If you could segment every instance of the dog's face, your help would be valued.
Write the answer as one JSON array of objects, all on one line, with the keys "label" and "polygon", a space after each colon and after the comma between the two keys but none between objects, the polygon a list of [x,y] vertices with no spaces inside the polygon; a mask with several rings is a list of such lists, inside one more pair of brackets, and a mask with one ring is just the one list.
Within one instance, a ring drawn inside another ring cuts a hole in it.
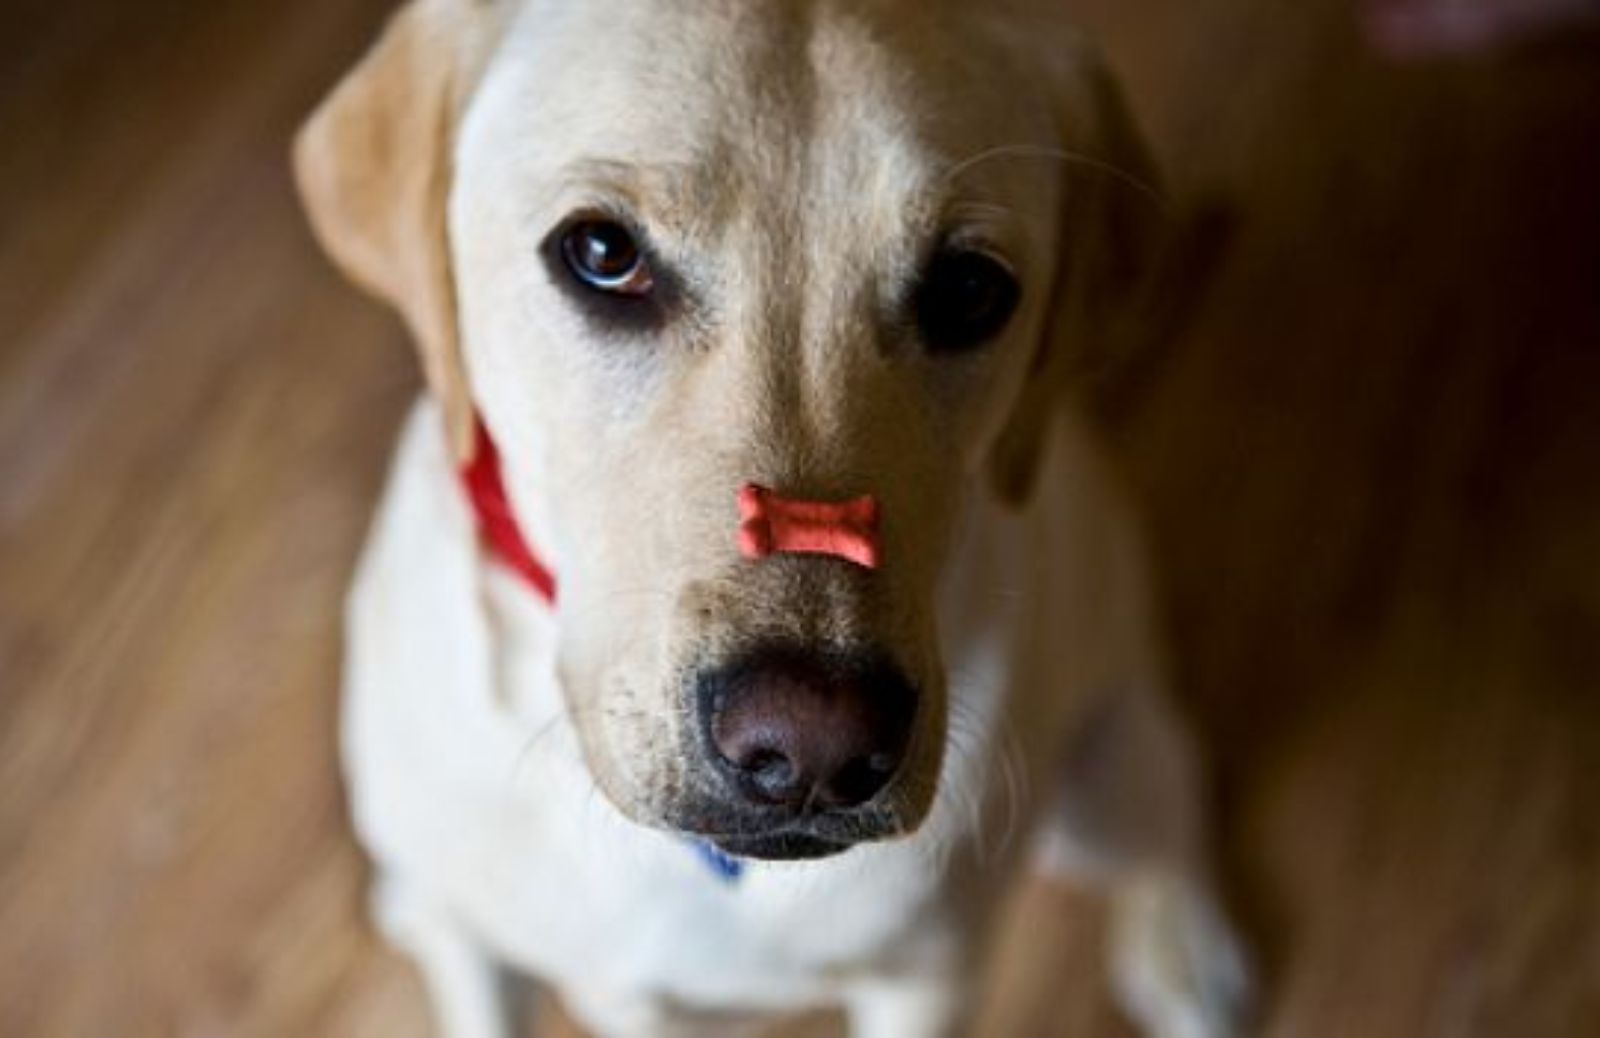
[{"label": "dog's face", "polygon": [[[605,793],[635,820],[708,836],[736,854],[807,857],[914,830],[933,802],[946,738],[947,686],[937,635],[935,591],[967,495],[1022,495],[1062,374],[1081,360],[1107,301],[1122,291],[1144,199],[1122,180],[1139,161],[1102,78],[1067,31],[1003,5],[792,2],[526,3],[420,0],[311,123],[299,146],[302,183],[322,238],[350,270],[406,310],[458,443],[478,413],[499,443],[513,505],[560,580],[559,674],[592,771]],[[871,566],[830,553],[741,553],[738,493],[749,484],[814,503],[872,498],[878,515]]]}]

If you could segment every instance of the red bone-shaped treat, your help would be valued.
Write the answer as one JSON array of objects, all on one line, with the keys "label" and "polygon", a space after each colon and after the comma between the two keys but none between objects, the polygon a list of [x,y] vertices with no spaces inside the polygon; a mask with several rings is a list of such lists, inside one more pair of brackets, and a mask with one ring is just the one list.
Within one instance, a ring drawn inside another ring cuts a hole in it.
[{"label": "red bone-shaped treat", "polygon": [[874,496],[869,495],[838,503],[785,498],[771,489],[754,484],[745,484],[737,494],[740,513],[739,546],[745,558],[760,559],[779,553],[821,554],[841,558],[868,569],[876,569],[880,563],[880,549],[877,533],[880,508]]}]

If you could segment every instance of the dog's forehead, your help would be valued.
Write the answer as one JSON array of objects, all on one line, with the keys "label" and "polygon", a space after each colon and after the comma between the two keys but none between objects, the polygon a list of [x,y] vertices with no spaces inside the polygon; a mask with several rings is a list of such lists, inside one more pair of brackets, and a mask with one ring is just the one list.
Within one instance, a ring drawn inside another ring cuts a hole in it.
[{"label": "dog's forehead", "polygon": [[[622,196],[642,198],[652,215],[711,222],[790,208],[816,231],[832,217],[841,232],[883,238],[890,230],[861,225],[862,218],[890,214],[900,224],[936,219],[923,212],[956,165],[992,146],[1042,140],[1048,118],[1039,102],[998,81],[1020,70],[1008,68],[967,4],[941,5],[937,13],[918,8],[893,17],[894,4],[769,0],[696,0],[692,3],[530,5],[504,45],[486,84],[499,164],[524,182],[506,189],[525,190],[529,178],[580,190],[598,181]],[[994,163],[962,179],[975,201],[1003,204],[1031,192],[1041,180],[1038,164]]]}]

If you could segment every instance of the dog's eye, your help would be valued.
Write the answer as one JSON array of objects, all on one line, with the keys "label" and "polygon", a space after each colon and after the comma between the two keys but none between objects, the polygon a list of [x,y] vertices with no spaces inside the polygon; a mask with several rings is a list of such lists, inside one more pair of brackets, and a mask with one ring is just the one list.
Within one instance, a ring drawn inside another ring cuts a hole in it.
[{"label": "dog's eye", "polygon": [[924,275],[915,298],[916,319],[930,351],[937,353],[954,353],[980,346],[998,334],[1010,320],[1020,298],[1020,286],[1009,268],[997,258],[980,251],[947,249],[936,255]]},{"label": "dog's eye", "polygon": [[621,223],[601,217],[579,219],[566,229],[561,240],[561,250],[566,266],[581,283],[595,290],[616,295],[639,297],[648,295],[654,287],[654,278],[641,248],[631,231]]}]

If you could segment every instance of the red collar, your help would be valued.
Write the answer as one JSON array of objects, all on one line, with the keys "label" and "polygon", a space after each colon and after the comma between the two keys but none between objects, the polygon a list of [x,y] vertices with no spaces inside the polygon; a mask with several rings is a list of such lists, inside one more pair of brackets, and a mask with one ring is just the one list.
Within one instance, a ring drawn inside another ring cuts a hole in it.
[{"label": "red collar", "polygon": [[476,422],[473,459],[461,468],[460,475],[475,514],[481,538],[490,554],[523,578],[552,607],[556,603],[557,587],[555,577],[540,558],[518,524],[505,488],[499,452],[481,419]]}]

